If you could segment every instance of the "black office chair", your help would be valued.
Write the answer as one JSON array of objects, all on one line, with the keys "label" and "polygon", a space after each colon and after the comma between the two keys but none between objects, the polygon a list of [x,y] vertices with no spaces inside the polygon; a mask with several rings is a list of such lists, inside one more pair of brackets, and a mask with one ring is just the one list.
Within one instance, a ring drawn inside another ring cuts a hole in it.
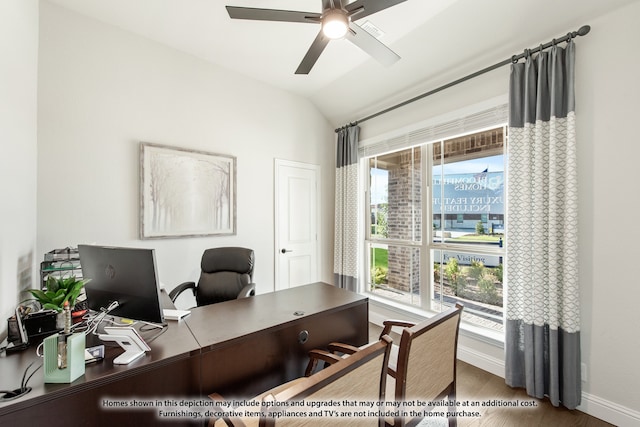
[{"label": "black office chair", "polygon": [[170,298],[174,302],[183,291],[191,289],[195,297],[198,306],[202,306],[255,295],[255,285],[253,281],[253,272],[255,257],[253,250],[239,247],[222,247],[218,248],[207,249],[203,254],[201,262],[201,274],[198,283],[190,282],[182,283],[169,293]]}]

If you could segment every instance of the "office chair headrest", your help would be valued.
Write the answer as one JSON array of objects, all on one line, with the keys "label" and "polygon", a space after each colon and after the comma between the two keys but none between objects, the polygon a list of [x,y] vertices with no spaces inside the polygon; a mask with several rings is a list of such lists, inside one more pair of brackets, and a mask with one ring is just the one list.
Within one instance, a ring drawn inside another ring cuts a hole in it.
[{"label": "office chair headrest", "polygon": [[203,254],[201,262],[201,270],[205,273],[213,273],[223,271],[232,271],[241,274],[247,274],[252,277],[255,259],[254,252],[252,249],[237,247],[222,247],[207,249]]}]

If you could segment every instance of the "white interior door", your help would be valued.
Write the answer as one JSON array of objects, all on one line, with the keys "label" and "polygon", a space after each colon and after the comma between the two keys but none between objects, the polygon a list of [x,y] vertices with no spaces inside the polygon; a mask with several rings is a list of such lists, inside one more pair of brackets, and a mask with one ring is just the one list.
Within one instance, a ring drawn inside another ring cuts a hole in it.
[{"label": "white interior door", "polygon": [[275,168],[275,252],[275,290],[284,289],[318,281],[318,266],[319,246],[318,231],[319,209],[319,179],[320,169],[318,165],[307,164],[276,159]]}]

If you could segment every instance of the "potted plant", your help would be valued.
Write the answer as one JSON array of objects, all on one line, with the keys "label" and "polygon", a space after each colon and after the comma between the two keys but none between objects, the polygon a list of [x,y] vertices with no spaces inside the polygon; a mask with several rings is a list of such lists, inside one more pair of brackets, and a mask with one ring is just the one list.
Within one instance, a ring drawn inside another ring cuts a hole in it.
[{"label": "potted plant", "polygon": [[[47,280],[45,290],[35,289],[28,290],[34,298],[39,302],[44,311],[49,311],[56,317],[55,324],[55,328],[60,329],[64,322],[62,314],[65,303],[68,302],[70,308],[72,311],[77,299],[80,295],[84,286],[89,280],[78,279],[74,276],[64,277],[57,277],[49,276]],[[38,333],[46,332],[39,328]]]},{"label": "potted plant", "polygon": [[46,283],[46,290],[34,289],[28,291],[39,301],[43,309],[47,309],[54,310],[59,313],[63,311],[64,303],[68,302],[71,309],[74,307],[77,299],[81,293],[84,286],[89,280],[79,280],[74,276],[65,277],[65,278],[49,276]]}]

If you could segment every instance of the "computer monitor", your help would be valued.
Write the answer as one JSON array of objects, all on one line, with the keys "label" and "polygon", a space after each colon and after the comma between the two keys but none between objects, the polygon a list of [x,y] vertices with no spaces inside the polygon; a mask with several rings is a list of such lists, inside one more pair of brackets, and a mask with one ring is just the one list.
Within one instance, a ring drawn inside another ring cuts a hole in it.
[{"label": "computer monitor", "polygon": [[164,323],[163,313],[160,303],[160,291],[158,283],[154,249],[149,249],[84,245],[78,245],[81,266],[84,279],[91,279],[85,286],[87,301],[90,309],[97,311],[106,308],[114,301],[118,301],[118,306],[108,314],[130,319],[159,323]]}]

